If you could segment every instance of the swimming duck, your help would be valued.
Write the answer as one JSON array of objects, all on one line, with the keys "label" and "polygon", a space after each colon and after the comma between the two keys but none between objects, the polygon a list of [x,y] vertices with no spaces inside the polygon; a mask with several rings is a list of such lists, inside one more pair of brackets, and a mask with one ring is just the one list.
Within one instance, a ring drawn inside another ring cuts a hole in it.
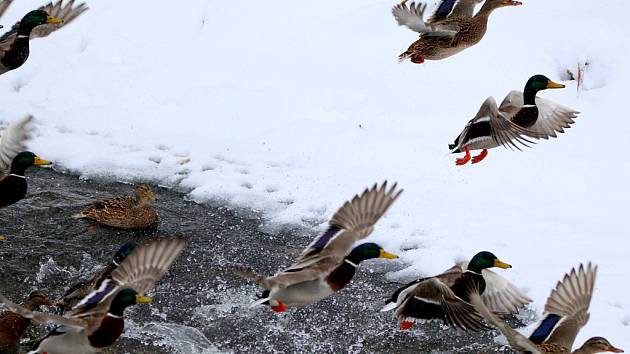
[{"label": "swimming duck", "polygon": [[479,330],[484,328],[481,315],[477,313],[468,300],[468,290],[469,284],[476,284],[484,300],[494,311],[504,314],[516,312],[519,308],[531,302],[531,299],[515,286],[497,274],[488,270],[488,268],[495,267],[506,269],[512,266],[501,261],[491,252],[484,251],[476,254],[467,264],[462,262],[457,264],[440,275],[419,279],[404,286],[395,291],[389,301],[381,311],[396,310],[395,314],[403,330],[410,329],[417,320],[440,320],[451,326],[467,330]]},{"label": "swimming duck", "polygon": [[36,165],[50,165],[52,163],[39,157],[31,152],[25,151],[27,152],[21,152],[15,156],[11,165],[9,174],[0,178],[0,209],[15,203],[24,198],[27,191],[27,185],[26,178],[24,175],[27,168]]},{"label": "swimming duck", "polygon": [[[71,22],[88,9],[83,2],[74,8],[74,0],[71,0],[67,5],[63,6],[63,1],[58,1],[56,4],[50,3],[28,13],[6,33],[0,37],[0,75],[18,68],[24,64],[28,58],[29,54],[29,39],[47,36],[54,31]],[[12,0],[3,0],[0,4],[0,17],[3,14],[7,7],[11,4]]]},{"label": "swimming duck", "polygon": [[[483,103],[476,116],[468,122],[464,129],[449,147],[452,153],[466,152],[465,157],[456,159],[456,165],[464,165],[470,161],[474,164],[483,160],[487,155],[489,149],[499,146],[520,149],[519,144],[526,147],[534,143],[530,138],[539,139],[548,139],[552,137],[557,137],[557,133],[563,133],[565,128],[569,128],[579,112],[551,101],[535,96],[539,91],[547,89],[555,89],[564,88],[565,85],[553,82],[544,75],[534,75],[527,82],[523,92],[513,91],[509,93],[498,108],[494,99],[490,97]],[[470,150],[478,150],[483,149],[479,155],[471,157]]]},{"label": "swimming duck", "polygon": [[88,209],[72,216],[76,219],[88,219],[107,226],[125,229],[141,229],[149,227],[157,223],[158,219],[157,212],[150,202],[157,200],[156,196],[148,185],[141,184],[136,187],[134,196],[121,197],[117,197],[95,201]]},{"label": "swimming duck", "polygon": [[597,266],[593,266],[589,263],[585,268],[581,263],[578,270],[574,268],[558,283],[547,300],[542,320],[529,338],[521,334],[510,327],[487,308],[486,304],[477,294],[477,289],[470,287],[470,298],[471,302],[487,321],[495,326],[504,334],[512,348],[521,353],[542,354],[546,353],[585,354],[591,354],[604,352],[623,353],[622,349],[616,348],[606,339],[602,337],[593,337],[589,339],[579,348],[573,351],[571,349],[579,331],[587,322],[590,316],[588,311],[593,293],[597,270]]},{"label": "swimming duck", "polygon": [[356,242],[370,235],[376,223],[402,193],[395,184],[388,190],[386,181],[379,187],[375,185],[344,204],[333,216],[326,231],[318,237],[302,252],[293,265],[271,277],[260,276],[245,268],[237,268],[238,273],[260,285],[265,289],[260,299],[253,304],[269,304],[274,312],[284,312],[289,307],[300,307],[320,301],[345,287],[352,279],[360,263],[365,260],[375,258],[394,259],[396,256],[383,250],[380,246],[374,243],[365,243],[350,249]]},{"label": "swimming duck", "polygon": [[[15,312],[5,311],[0,314],[0,352],[5,354],[12,353],[18,353],[18,351],[20,340],[26,331],[31,321],[30,319],[21,316]],[[31,311],[37,311],[40,307],[45,305],[50,306],[52,305],[46,293],[42,291],[35,291],[30,293],[26,301],[22,306]]]},{"label": "swimming duck", "polygon": [[406,51],[399,55],[399,61],[401,62],[409,58],[413,63],[420,64],[427,60],[439,60],[449,57],[477,44],[485,35],[489,16],[497,8],[522,5],[520,1],[502,0],[486,0],[480,10],[473,16],[474,7],[478,0],[442,0],[431,18],[425,22],[423,18],[426,8],[426,4],[412,2],[408,8],[406,4],[407,0],[403,0],[400,4],[393,7],[392,12],[399,26],[405,26],[420,34],[420,38],[412,44]]},{"label": "swimming duck", "polygon": [[110,279],[105,280],[100,287],[83,299],[71,312],[64,316],[33,311],[14,304],[0,294],[0,300],[11,310],[38,323],[53,322],[60,325],[38,343],[36,348],[28,354],[79,354],[96,353],[111,345],[119,338],[124,328],[124,310],[131,305],[151,303],[152,299],[143,295],[159,281],[182,251],[187,242],[182,238],[178,238],[158,240],[140,246],[113,271]]},{"label": "swimming duck", "polygon": [[75,284],[68,289],[61,299],[56,302],[56,304],[59,313],[62,313],[70,309],[71,309],[91,292],[97,289],[99,289],[104,281],[111,278],[112,273],[124,260],[128,256],[139,246],[133,242],[128,242],[123,245],[116,253],[111,263],[99,272],[89,279]]}]

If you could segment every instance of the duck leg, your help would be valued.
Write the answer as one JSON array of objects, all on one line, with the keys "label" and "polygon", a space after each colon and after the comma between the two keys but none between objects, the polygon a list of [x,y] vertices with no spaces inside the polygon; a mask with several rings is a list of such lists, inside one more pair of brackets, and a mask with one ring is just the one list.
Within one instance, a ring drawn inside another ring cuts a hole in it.
[{"label": "duck leg", "polygon": [[410,60],[414,63],[416,64],[420,64],[424,63],[425,60],[423,56],[421,55],[413,55]]},{"label": "duck leg", "polygon": [[286,305],[282,302],[281,301],[277,301],[278,303],[279,304],[275,306],[271,306],[272,311],[278,313],[285,312],[287,309]]},{"label": "duck leg", "polygon": [[487,149],[483,149],[481,153],[479,155],[472,157],[472,164],[478,163],[482,161],[488,154],[488,150]]},{"label": "duck leg", "polygon": [[465,164],[470,161],[471,157],[470,152],[468,146],[464,147],[466,155],[464,157],[456,159],[456,165],[460,166]]}]

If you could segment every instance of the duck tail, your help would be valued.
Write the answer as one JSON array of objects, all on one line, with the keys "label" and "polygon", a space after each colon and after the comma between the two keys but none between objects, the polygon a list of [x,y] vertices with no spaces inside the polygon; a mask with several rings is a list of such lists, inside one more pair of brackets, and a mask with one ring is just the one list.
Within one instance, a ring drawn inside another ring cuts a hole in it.
[{"label": "duck tail", "polygon": [[407,59],[411,57],[411,53],[408,51],[406,51],[402,53],[398,56],[398,63],[401,63]]},{"label": "duck tail", "polygon": [[[269,289],[269,282],[266,277],[260,275],[256,273],[252,270],[246,267],[238,265],[233,267],[235,273],[246,279],[250,280],[266,289]],[[262,303],[268,300],[266,297]]]},{"label": "duck tail", "polygon": [[385,312],[393,310],[397,308],[398,306],[399,305],[395,302],[389,302],[382,308],[381,308],[380,312]]},{"label": "duck tail", "polygon": [[72,218],[75,219],[83,219],[88,217],[87,213],[85,212],[86,211],[82,212],[72,215]]}]

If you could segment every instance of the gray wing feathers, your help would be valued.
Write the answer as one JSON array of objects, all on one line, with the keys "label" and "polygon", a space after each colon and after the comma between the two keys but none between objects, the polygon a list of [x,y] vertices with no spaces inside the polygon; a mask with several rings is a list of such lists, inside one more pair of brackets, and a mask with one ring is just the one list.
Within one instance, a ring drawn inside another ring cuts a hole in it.
[{"label": "gray wing feathers", "polygon": [[29,138],[31,129],[28,128],[28,124],[33,120],[33,116],[29,115],[21,119],[10,124],[4,131],[0,132],[0,175],[9,171],[13,158],[20,152],[26,148],[26,142]]},{"label": "gray wing feathers", "polygon": [[48,24],[37,26],[31,33],[31,39],[41,37],[45,37],[60,28],[67,25],[73,21],[84,12],[88,10],[86,3],[81,3],[74,7],[75,0],[70,0],[64,7],[63,0],[60,0],[55,3],[49,3],[39,8],[45,11],[51,16],[63,19],[65,23],[59,24]]},{"label": "gray wing feathers", "polygon": [[150,289],[154,287],[155,283],[161,279],[171,265],[183,250],[186,244],[186,240],[180,237],[169,239],[164,239],[152,242],[141,246],[128,256],[112,274],[112,279],[119,284],[121,289],[129,287],[134,289],[139,293],[144,294]]},{"label": "gray wing feathers", "polygon": [[469,292],[470,301],[475,308],[483,317],[486,321],[499,329],[503,335],[507,338],[508,342],[513,349],[522,353],[543,354],[534,343],[533,343],[526,337],[512,328],[494,314],[485,304],[477,289],[471,288]]},{"label": "gray wing feathers", "polygon": [[0,18],[3,16],[7,9],[11,4],[14,1],[12,0],[2,0],[0,3]]},{"label": "gray wing feathers", "polygon": [[0,293],[0,302],[4,303],[8,310],[13,312],[25,318],[30,319],[34,322],[38,324],[43,324],[49,322],[53,322],[61,325],[65,325],[75,327],[84,328],[87,324],[82,320],[74,318],[59,316],[59,315],[44,313],[37,311],[32,311],[14,303],[9,300],[4,296]]},{"label": "gray wing feathers", "polygon": [[427,5],[422,3],[417,3],[412,2],[408,7],[405,0],[392,8],[392,13],[396,21],[399,26],[405,26],[414,31],[421,34],[429,34],[433,36],[452,36],[457,33],[457,28],[452,26],[441,26],[437,24],[430,24],[425,22],[423,18]]},{"label": "gray wing feathers", "polygon": [[551,313],[559,315],[563,317],[547,340],[547,342],[561,345],[566,348],[571,348],[580,329],[588,322],[589,316],[588,310],[590,305],[598,268],[590,263],[585,267],[581,264],[578,270],[572,269],[570,273],[564,275],[563,280],[558,283],[550,295],[545,306],[545,313]]},{"label": "gray wing feathers", "polygon": [[515,150],[513,149],[521,150],[519,144],[526,147],[535,143],[525,137],[529,132],[525,129],[512,122],[499,112],[494,98],[489,97],[482,105],[477,115],[473,120],[473,121],[483,117],[489,117],[489,120],[492,131],[492,137],[497,144]]},{"label": "gray wing feathers", "polygon": [[[570,128],[570,125],[574,123],[574,119],[578,116],[579,112],[546,99],[538,97],[536,97],[536,105],[539,110],[539,114],[538,119],[534,125],[526,129],[526,135],[538,139],[547,139],[557,137],[557,133],[564,133],[564,129]],[[512,91],[506,96],[498,111],[505,113],[507,117],[512,117],[524,103],[523,93],[518,91]]]},{"label": "gray wing feathers", "polygon": [[367,237],[373,231],[373,227],[400,195],[403,190],[396,190],[397,185],[395,182],[389,190],[387,188],[387,180],[379,188],[376,183],[371,189],[367,189],[360,195],[355,196],[351,201],[347,201],[333,216],[330,221],[330,224],[352,232],[356,236],[357,240]]}]

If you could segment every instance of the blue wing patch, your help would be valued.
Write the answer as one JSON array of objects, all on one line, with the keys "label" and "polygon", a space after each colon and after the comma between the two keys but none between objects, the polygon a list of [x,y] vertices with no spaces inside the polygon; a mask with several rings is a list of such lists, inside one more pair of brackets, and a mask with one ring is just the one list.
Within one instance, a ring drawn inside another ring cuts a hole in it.
[{"label": "blue wing patch", "polygon": [[554,314],[548,314],[542,321],[532,334],[529,339],[535,344],[542,344],[549,336],[560,320],[561,316]]},{"label": "blue wing patch", "polygon": [[318,251],[322,250],[328,243],[338,232],[342,230],[342,229],[336,226],[330,226],[325,233],[320,236],[313,244],[310,248],[311,248]]},{"label": "blue wing patch", "polygon": [[85,307],[86,310],[90,309],[96,306],[101,303],[116,291],[119,285],[114,281],[110,279],[106,279],[101,285],[98,289],[90,293],[75,306],[74,309],[81,307]]},{"label": "blue wing patch", "polygon": [[451,12],[457,0],[444,0],[435,11],[434,16],[440,18],[444,18],[448,16]]}]

